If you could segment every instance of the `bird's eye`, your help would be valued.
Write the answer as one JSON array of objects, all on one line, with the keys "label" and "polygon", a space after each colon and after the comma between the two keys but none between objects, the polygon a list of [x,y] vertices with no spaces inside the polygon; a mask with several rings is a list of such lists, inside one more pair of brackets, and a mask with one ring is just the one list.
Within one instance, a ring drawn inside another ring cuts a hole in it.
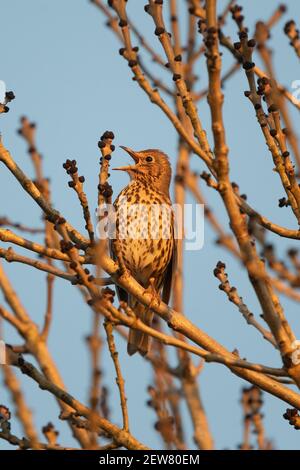
[{"label": "bird's eye", "polygon": [[145,160],[148,162],[152,162],[153,161],[153,157],[151,156],[147,156]]}]

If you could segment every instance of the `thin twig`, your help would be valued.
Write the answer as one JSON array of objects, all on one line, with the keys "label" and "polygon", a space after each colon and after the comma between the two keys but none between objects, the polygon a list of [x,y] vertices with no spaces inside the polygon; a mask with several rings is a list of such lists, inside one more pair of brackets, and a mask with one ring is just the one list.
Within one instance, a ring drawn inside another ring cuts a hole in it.
[{"label": "thin twig", "polygon": [[122,374],[118,356],[118,353],[116,349],[113,333],[113,324],[109,321],[105,320],[104,325],[107,337],[107,341],[110,352],[114,365],[116,373],[116,382],[118,386],[119,390],[121,406],[123,419],[123,430],[129,433],[129,421],[127,405],[127,401],[125,393],[125,383]]}]

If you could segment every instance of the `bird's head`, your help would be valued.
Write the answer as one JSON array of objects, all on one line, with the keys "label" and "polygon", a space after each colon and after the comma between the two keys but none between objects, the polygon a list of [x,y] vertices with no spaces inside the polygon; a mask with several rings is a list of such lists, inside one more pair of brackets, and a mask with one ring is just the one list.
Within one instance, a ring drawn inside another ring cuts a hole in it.
[{"label": "bird's head", "polygon": [[171,177],[171,168],[168,156],[158,149],[149,149],[141,151],[134,151],[127,147],[121,146],[133,159],[136,164],[133,165],[115,168],[113,169],[116,170],[126,171],[132,180],[140,180],[146,183],[154,186],[154,188],[168,195]]}]

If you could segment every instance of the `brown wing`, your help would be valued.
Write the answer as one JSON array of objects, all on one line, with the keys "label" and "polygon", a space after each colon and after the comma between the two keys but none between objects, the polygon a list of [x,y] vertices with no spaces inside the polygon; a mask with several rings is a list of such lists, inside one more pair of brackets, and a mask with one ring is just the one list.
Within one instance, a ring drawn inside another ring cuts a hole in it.
[{"label": "brown wing", "polygon": [[176,271],[177,263],[177,241],[174,236],[174,242],[172,256],[165,272],[165,273],[162,285],[162,299],[164,303],[168,304],[170,298],[172,287],[173,287],[174,277]]}]

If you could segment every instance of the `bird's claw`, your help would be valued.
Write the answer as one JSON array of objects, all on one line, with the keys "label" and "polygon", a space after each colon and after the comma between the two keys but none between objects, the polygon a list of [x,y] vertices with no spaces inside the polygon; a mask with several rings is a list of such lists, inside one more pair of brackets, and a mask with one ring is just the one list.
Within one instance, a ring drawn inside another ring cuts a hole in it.
[{"label": "bird's claw", "polygon": [[152,307],[155,302],[157,302],[159,306],[161,302],[161,299],[159,294],[158,294],[156,289],[155,286],[155,278],[153,277],[152,276],[149,280],[149,284],[147,288],[144,291],[144,295],[150,293],[152,298],[148,306],[147,311],[151,310]]}]

